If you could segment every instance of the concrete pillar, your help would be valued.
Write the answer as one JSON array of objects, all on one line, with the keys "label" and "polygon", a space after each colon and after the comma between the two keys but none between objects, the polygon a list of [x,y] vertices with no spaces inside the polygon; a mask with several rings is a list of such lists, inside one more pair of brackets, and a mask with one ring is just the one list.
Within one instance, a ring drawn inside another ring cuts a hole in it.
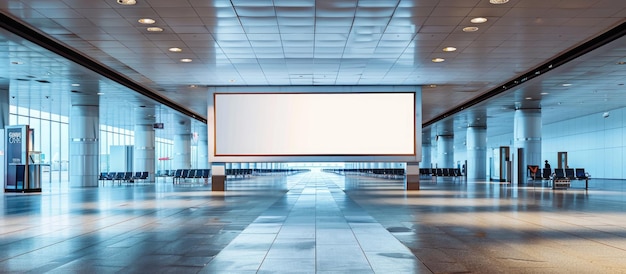
[{"label": "concrete pillar", "polygon": [[[4,129],[5,127],[9,125],[9,115],[10,93],[10,82],[8,78],[0,79],[0,129]],[[4,144],[4,139],[2,141]]]},{"label": "concrete pillar", "polygon": [[[514,174],[514,179],[519,183],[525,183],[528,178],[526,170],[527,165],[537,165],[541,167],[541,131],[542,127],[541,116],[541,109],[516,109],[514,117],[514,146],[515,150],[511,152],[515,154],[514,161],[515,165],[513,170]],[[518,151],[520,147],[522,150],[522,154],[521,161],[516,160],[519,158]]]},{"label": "concrete pillar", "polygon": [[133,163],[133,172],[148,172],[148,181],[154,181],[156,159],[155,158],[155,131],[153,127],[155,121],[154,109],[138,108],[135,112],[134,142]]},{"label": "concrete pillar", "polygon": [[174,154],[173,169],[191,169],[191,140],[192,136],[190,122],[188,119],[177,121],[175,126],[174,141]]},{"label": "concrete pillar", "polygon": [[225,191],[226,189],[226,167],[225,163],[212,162],[211,167],[211,183],[212,191]]},{"label": "concrete pillar", "polygon": [[439,168],[454,168],[454,140],[452,135],[438,135],[437,138],[437,154],[438,158],[437,163]]},{"label": "concrete pillar", "polygon": [[[10,93],[10,82],[8,78],[2,78],[0,81],[0,145],[0,151],[5,151],[5,142],[4,128],[9,126],[9,115]],[[3,188],[6,184],[6,167],[7,163],[5,161],[6,156],[0,156],[0,184]]]},{"label": "concrete pillar", "polygon": [[207,126],[203,125],[199,131],[198,129],[198,136],[197,149],[198,155],[197,168],[200,169],[209,169],[209,159],[208,154],[209,156],[208,139],[206,127]]},{"label": "concrete pillar", "polygon": [[413,162],[410,162],[406,163],[406,172],[405,170],[406,178],[406,190],[419,190],[420,188],[419,163]]},{"label": "concrete pillar", "polygon": [[487,169],[487,145],[486,128],[482,127],[468,127],[466,134],[467,160],[466,173],[468,179],[486,179]]},{"label": "concrete pillar", "polygon": [[69,187],[97,187],[99,175],[99,160],[100,156],[99,149],[99,136],[100,132],[99,125],[99,100],[98,95],[72,94],[69,124]]},{"label": "concrete pillar", "polygon": [[419,165],[423,168],[431,168],[432,166],[432,146],[429,142],[428,144],[422,144],[422,161]]}]

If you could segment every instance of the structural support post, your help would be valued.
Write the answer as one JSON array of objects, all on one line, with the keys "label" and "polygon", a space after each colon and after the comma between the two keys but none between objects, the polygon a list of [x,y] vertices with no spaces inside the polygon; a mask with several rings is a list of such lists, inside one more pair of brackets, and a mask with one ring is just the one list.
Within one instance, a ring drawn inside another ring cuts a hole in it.
[{"label": "structural support post", "polygon": [[148,172],[148,181],[154,181],[155,167],[155,133],[151,125],[135,125],[135,137],[133,169],[136,172]]},{"label": "structural support post", "polygon": [[217,163],[213,162],[211,166],[211,175],[212,187],[212,191],[225,191],[226,189],[226,179],[227,181],[226,172],[226,167],[225,163]]},{"label": "structural support post", "polygon": [[0,155],[0,185],[5,186],[6,180],[6,168],[7,164],[5,161],[5,155],[4,157],[5,149],[5,141],[4,130],[9,124],[10,85],[9,80],[10,79],[4,78],[0,80],[0,149],[3,153],[3,155]]},{"label": "structural support post", "polygon": [[420,181],[419,166],[419,162],[408,162],[406,165],[406,190],[419,190],[420,188]]},{"label": "structural support post", "polygon": [[438,159],[437,163],[439,168],[454,168],[454,140],[452,135],[438,135],[437,138],[437,143]]},{"label": "structural support post", "polygon": [[482,127],[468,127],[466,132],[467,136],[466,137],[467,159],[468,159],[466,169],[467,179],[486,179],[486,175],[487,147],[486,128]]},{"label": "structural support post", "polygon": [[70,158],[69,162],[70,166],[69,171],[69,187],[97,187],[99,175],[99,160],[100,156],[99,151],[99,135],[100,131],[99,124],[99,105],[92,103],[76,103],[72,102],[70,117],[69,135],[70,139],[69,154]]},{"label": "structural support post", "polygon": [[180,120],[176,126],[176,132],[174,136],[174,169],[191,169],[191,140],[192,136],[190,122],[187,118],[187,120]]},{"label": "structural support post", "polygon": [[516,181],[522,183],[527,181],[527,174],[526,169],[527,165],[536,165],[541,166],[541,130],[542,126],[541,117],[541,109],[516,109],[514,117],[514,143],[515,151],[519,151],[520,147],[523,152],[523,157],[515,156],[521,160],[516,163],[516,168],[513,169],[515,173],[514,177]]}]

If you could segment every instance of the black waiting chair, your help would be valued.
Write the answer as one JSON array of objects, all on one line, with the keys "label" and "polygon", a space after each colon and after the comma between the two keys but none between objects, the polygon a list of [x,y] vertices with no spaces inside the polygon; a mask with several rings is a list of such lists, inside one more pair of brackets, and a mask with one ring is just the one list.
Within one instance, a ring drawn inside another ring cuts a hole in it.
[{"label": "black waiting chair", "polygon": [[568,178],[565,175],[565,173],[563,169],[557,168],[554,171],[554,179],[563,179]]},{"label": "black waiting chair", "polygon": [[584,168],[576,168],[575,171],[575,175],[576,179],[581,180],[585,180],[589,179],[589,174],[585,172]]},{"label": "black waiting chair", "polygon": [[570,168],[566,168],[564,169],[565,173],[565,177],[571,180],[575,180],[576,179],[574,171],[574,169]]}]

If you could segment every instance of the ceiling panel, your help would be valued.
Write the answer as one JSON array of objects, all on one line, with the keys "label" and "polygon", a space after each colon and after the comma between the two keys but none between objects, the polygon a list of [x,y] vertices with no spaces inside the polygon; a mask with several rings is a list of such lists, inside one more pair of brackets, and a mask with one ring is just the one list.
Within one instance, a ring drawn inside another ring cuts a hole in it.
[{"label": "ceiling panel", "polygon": [[[191,84],[204,87],[238,85],[396,85],[437,86],[423,89],[423,121],[427,122],[440,114],[484,93],[623,22],[626,15],[626,2],[622,0],[587,1],[583,0],[513,0],[503,5],[492,5],[486,0],[441,1],[433,0],[404,0],[400,1],[356,0],[323,1],[305,0],[222,0],[204,1],[138,0],[136,6],[122,6],[111,0],[80,1],[76,0],[13,0],[0,3],[1,10],[43,32],[152,90],[202,115],[206,110],[206,97],[182,92]],[[499,97],[491,108],[473,113],[501,113],[514,107],[521,95],[539,98],[551,106],[571,100],[555,93],[563,88],[559,83],[565,81],[583,82],[568,90],[591,102],[598,99],[588,89],[606,90],[603,96],[615,96],[624,87],[619,85],[625,74],[622,67],[615,68],[614,64],[625,59],[626,46],[621,42],[609,50],[555,72],[527,88]],[[19,58],[34,63],[44,59],[33,45],[20,49],[22,42],[19,38],[11,44],[13,48],[4,51],[5,58]],[[47,76],[55,82],[71,83],[74,79],[69,64],[61,62],[55,74]],[[55,62],[44,62],[41,68],[33,66],[25,70],[40,75]],[[6,78],[24,77],[25,69],[11,69]],[[478,16],[488,18],[484,24],[471,24],[470,19]],[[137,20],[141,18],[153,18],[156,22],[151,25],[142,25]],[[466,115],[459,115],[444,126],[467,120]],[[145,29],[152,26],[163,28],[163,32],[151,33]],[[464,27],[479,27],[476,32],[463,32]],[[443,47],[456,46],[456,52],[444,52]],[[180,47],[181,53],[168,52],[169,47]],[[432,63],[432,58],[445,58],[443,63]],[[612,97],[612,105],[626,104]],[[22,55],[23,51],[36,52],[34,56]],[[183,58],[193,59],[191,63],[180,63]],[[586,111],[595,111],[605,106],[595,109],[585,106]],[[19,84],[35,85],[30,80]],[[539,95],[547,89],[548,96]],[[567,112],[572,116],[581,112]]]}]

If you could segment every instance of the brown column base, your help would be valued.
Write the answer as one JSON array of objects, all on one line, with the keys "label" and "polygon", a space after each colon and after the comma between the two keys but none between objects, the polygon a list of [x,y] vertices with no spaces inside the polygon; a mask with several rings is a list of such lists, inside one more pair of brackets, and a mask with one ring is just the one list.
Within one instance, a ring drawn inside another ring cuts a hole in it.
[{"label": "brown column base", "polygon": [[419,190],[420,188],[420,175],[418,174],[416,175],[407,175],[406,178],[406,190]]},{"label": "brown column base", "polygon": [[226,176],[224,175],[212,175],[212,191],[225,191],[226,189]]}]

